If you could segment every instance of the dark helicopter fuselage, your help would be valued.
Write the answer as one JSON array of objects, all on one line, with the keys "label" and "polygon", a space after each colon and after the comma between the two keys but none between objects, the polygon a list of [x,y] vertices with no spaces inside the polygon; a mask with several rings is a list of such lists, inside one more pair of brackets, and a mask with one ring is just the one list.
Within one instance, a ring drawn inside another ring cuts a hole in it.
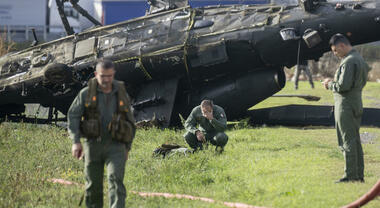
[{"label": "dark helicopter fuselage", "polygon": [[[17,107],[26,103],[40,103],[44,106],[54,107],[65,113],[77,93],[87,82],[92,75],[96,60],[103,57],[111,59],[116,63],[116,79],[125,81],[129,93],[133,98],[133,104],[137,121],[156,119],[162,125],[166,126],[178,120],[178,114],[186,116],[192,108],[205,98],[211,99],[219,105],[224,107],[230,120],[243,117],[247,109],[281,90],[285,86],[284,66],[294,66],[298,60],[317,59],[330,49],[328,43],[331,36],[336,33],[346,34],[354,45],[380,40],[380,4],[375,1],[356,1],[343,3],[343,7],[337,7],[337,3],[319,2],[309,9],[298,6],[267,5],[263,6],[236,5],[228,6],[213,6],[202,8],[194,8],[186,7],[165,11],[116,24],[96,28],[26,49],[0,58],[0,115],[20,113]],[[283,36],[282,31],[289,31],[288,36]]]}]

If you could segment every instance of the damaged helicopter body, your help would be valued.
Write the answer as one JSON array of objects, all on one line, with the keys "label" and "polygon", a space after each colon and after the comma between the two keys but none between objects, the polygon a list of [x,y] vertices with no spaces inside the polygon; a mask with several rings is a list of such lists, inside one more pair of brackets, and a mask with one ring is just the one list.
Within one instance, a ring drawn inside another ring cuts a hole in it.
[{"label": "damaged helicopter body", "polygon": [[343,8],[338,8],[336,3],[316,1],[302,1],[303,7],[294,5],[279,5],[253,6],[246,5],[216,6],[201,8],[184,7],[154,13],[135,19],[112,25],[99,27],[50,42],[32,47],[22,51],[4,56],[0,58],[0,115],[23,113],[24,103],[40,103],[44,106],[54,107],[65,114],[74,97],[93,75],[94,65],[98,58],[105,57],[113,60],[116,65],[116,79],[125,81],[127,89],[133,100],[134,113],[138,121],[153,120],[161,125],[166,126],[178,121],[178,113],[187,116],[190,110],[204,98],[213,99],[215,103],[224,107],[229,119],[239,118],[245,114],[247,109],[282,89],[285,84],[283,66],[294,66],[298,60],[309,59],[317,59],[325,52],[329,50],[328,41],[332,35],[339,32],[348,35],[353,44],[372,42],[380,39],[380,4],[375,1],[356,1],[342,4]]}]

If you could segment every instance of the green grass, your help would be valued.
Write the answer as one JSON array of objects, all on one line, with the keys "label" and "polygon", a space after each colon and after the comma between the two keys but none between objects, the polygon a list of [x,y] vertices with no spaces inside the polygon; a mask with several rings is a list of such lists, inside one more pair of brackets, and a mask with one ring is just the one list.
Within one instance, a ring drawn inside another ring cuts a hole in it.
[{"label": "green grass", "polygon": [[[363,144],[365,159],[365,183],[333,184],[343,173],[343,157],[337,146],[335,131],[333,128],[308,127],[304,128],[266,127],[264,128],[237,128],[226,131],[230,139],[223,154],[219,155],[215,153],[213,148],[186,157],[177,155],[165,159],[152,157],[152,150],[164,142],[174,142],[185,146],[182,138],[183,130],[162,130],[156,129],[138,130],[127,165],[125,179],[127,190],[150,192],[161,192],[178,193],[211,198],[221,201],[246,203],[257,206],[287,208],[339,207],[354,200],[369,190],[380,177],[380,128],[361,128],[361,133],[368,132],[374,137],[372,142]],[[1,123],[0,128],[0,207],[77,207],[84,188],[73,186],[67,186],[46,182],[51,178],[60,178],[84,184],[83,169],[83,161],[74,160],[71,155],[71,143],[65,130],[54,126],[29,124]],[[221,203],[211,204],[205,202],[183,199],[145,198],[129,193],[127,199],[127,207],[224,207]],[[371,93],[379,92],[380,84],[370,83],[366,89],[369,96],[375,96]],[[308,89],[307,83],[302,83],[300,92],[321,92],[323,96],[328,96],[319,89],[312,91]],[[375,200],[365,207],[372,208],[379,207],[380,201]],[[295,98],[285,99],[280,102],[292,103]],[[290,91],[293,87],[288,85],[283,93],[287,95],[286,90]],[[105,205],[109,203],[105,189]],[[326,98],[326,102],[330,102],[332,98]]]}]

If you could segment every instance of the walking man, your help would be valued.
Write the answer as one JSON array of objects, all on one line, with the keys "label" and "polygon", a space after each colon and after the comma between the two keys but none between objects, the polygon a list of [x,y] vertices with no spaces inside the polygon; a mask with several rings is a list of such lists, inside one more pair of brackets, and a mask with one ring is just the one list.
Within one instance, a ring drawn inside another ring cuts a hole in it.
[{"label": "walking man", "polygon": [[335,125],[338,139],[338,143],[344,155],[345,161],[345,172],[343,177],[337,181],[338,183],[356,181],[364,182],[364,163],[362,146],[361,144],[359,130],[363,112],[362,97],[362,90],[367,81],[367,76],[370,69],[369,67],[360,54],[354,49],[352,47],[348,39],[344,36],[340,34],[335,34],[330,40],[331,51],[338,57],[342,59],[340,65],[335,74],[334,80],[329,79],[325,79],[323,84],[326,89],[333,91],[335,103],[334,107]]},{"label": "walking man", "polygon": [[307,60],[302,60],[304,61],[300,61],[300,63],[296,66],[295,73],[295,88],[297,91],[298,87],[299,77],[302,71],[305,73],[308,78],[309,82],[311,86],[311,88],[314,88],[314,85],[311,72],[310,71],[308,65]]},{"label": "walking man", "polygon": [[[100,60],[96,66],[95,77],[89,81],[88,86],[81,90],[73,102],[68,112],[68,128],[70,136],[73,142],[72,147],[72,152],[73,156],[80,159],[84,153],[84,173],[86,180],[86,191],[85,202],[87,207],[96,208],[103,208],[103,186],[104,164],[107,172],[109,195],[109,207],[116,208],[125,208],[126,189],[123,183],[125,166],[135,133],[135,121],[131,109],[129,97],[126,92],[123,82],[115,81],[114,78],[115,71],[113,63],[108,60]],[[80,140],[81,136],[85,137],[83,147]]]},{"label": "walking man", "polygon": [[216,146],[216,151],[223,152],[224,148],[228,141],[228,136],[224,132],[227,126],[227,120],[226,115],[224,111],[220,106],[214,105],[211,100],[203,100],[200,105],[194,108],[185,123],[185,128],[187,131],[184,136],[185,139],[191,148],[196,149],[203,149],[203,143],[209,142]]}]

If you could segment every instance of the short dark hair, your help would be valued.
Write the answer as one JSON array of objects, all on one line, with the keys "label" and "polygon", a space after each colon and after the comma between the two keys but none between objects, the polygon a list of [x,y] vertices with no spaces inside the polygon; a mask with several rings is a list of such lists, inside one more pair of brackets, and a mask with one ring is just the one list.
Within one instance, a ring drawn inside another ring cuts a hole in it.
[{"label": "short dark hair", "polygon": [[213,101],[211,100],[206,99],[201,102],[201,106],[207,106],[205,105],[212,107],[213,107]]},{"label": "short dark hair", "polygon": [[115,69],[115,67],[112,61],[108,59],[107,59],[102,58],[98,60],[96,66],[96,70],[98,67],[102,67],[101,68],[106,70],[111,69]]},{"label": "short dark hair", "polygon": [[340,43],[342,43],[346,45],[351,45],[350,41],[343,35],[339,33],[334,35],[333,35],[330,40],[329,42],[330,46],[335,46],[339,44]]}]

